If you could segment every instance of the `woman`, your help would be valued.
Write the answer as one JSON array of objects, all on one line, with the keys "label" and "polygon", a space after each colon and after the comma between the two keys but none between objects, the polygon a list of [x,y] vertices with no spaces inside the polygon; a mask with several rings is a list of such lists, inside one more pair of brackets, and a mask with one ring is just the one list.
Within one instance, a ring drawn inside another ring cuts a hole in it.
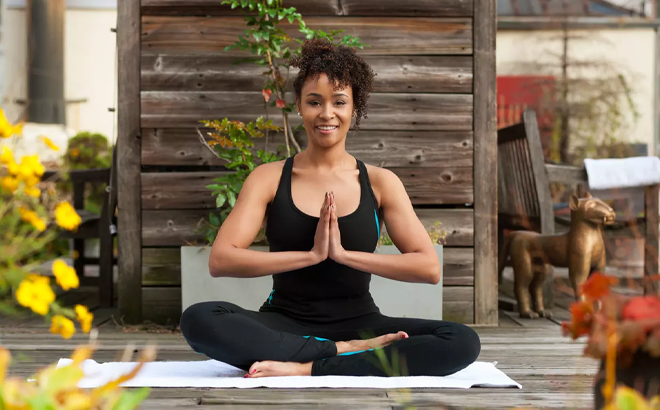
[{"label": "woman", "polygon": [[[441,266],[428,235],[415,213],[402,183],[390,170],[367,165],[351,156],[345,149],[346,136],[354,116],[357,129],[362,116],[366,119],[366,106],[374,75],[369,66],[349,48],[321,40],[310,40],[303,45],[301,56],[292,58],[290,65],[301,69],[294,83],[298,112],[302,117],[309,141],[306,150],[284,161],[261,165],[248,176],[234,208],[219,231],[212,248],[208,267],[213,277],[242,277],[273,276],[273,290],[257,313],[226,302],[203,302],[191,306],[183,313],[180,327],[185,338],[194,350],[247,371],[245,377],[296,375],[362,375],[387,376],[397,375],[387,366],[399,361],[398,375],[447,375],[467,367],[480,354],[480,343],[477,333],[465,325],[443,321],[386,317],[380,313],[369,292],[370,276],[377,275],[398,281],[436,284],[440,280]],[[374,254],[383,222],[401,255]],[[270,253],[248,250],[265,219]],[[382,349],[387,363],[380,361],[374,349]]]}]

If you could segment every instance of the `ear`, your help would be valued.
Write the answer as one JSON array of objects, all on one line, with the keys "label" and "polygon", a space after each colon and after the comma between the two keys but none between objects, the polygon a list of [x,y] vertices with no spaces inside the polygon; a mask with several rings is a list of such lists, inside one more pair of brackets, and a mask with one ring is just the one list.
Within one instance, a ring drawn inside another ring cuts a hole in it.
[{"label": "ear", "polygon": [[569,206],[572,211],[574,211],[578,209],[579,205],[579,200],[577,196],[573,194],[570,198],[569,201]]},{"label": "ear", "polygon": [[591,193],[587,191],[585,197],[586,198],[588,199],[593,198],[591,194],[589,194]]}]

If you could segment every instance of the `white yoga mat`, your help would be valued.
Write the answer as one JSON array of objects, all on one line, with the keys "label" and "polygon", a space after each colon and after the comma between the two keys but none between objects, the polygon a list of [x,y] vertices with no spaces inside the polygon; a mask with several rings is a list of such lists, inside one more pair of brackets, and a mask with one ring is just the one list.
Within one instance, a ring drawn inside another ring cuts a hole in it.
[{"label": "white yoga mat", "polygon": [[660,158],[653,156],[648,156],[644,157],[618,158],[596,159],[584,159],[584,165],[587,173],[589,188],[593,190],[603,190],[620,188],[641,187],[660,183]]},{"label": "white yoga mat", "polygon": [[[146,363],[135,378],[121,385],[127,387],[175,387],[250,388],[264,387],[275,388],[460,388],[467,389],[473,387],[523,387],[495,367],[495,363],[485,362],[476,362],[464,369],[451,375],[443,377],[413,376],[405,377],[303,376],[273,377],[252,379],[243,377],[245,372],[228,364],[213,360],[204,361],[161,361]],[[82,368],[85,375],[78,384],[79,388],[94,388],[129,372],[137,364],[130,362],[116,362],[98,363],[91,359],[83,362]],[[70,364],[72,359],[63,358],[58,361],[58,368]]]}]

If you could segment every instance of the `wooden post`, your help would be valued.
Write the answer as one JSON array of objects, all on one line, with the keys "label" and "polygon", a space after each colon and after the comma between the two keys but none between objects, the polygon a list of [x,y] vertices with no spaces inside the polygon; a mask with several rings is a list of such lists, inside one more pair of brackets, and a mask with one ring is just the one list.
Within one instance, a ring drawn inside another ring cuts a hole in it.
[{"label": "wooden post", "polygon": [[[658,258],[659,244],[659,189],[660,185],[655,185],[644,187],[645,209],[645,229],[644,270],[645,279],[659,274],[659,262]],[[658,294],[660,287],[657,281],[652,282],[646,282],[644,286],[644,293],[648,295],[651,294]]]},{"label": "wooden post", "polygon": [[474,144],[474,259],[475,281],[474,290],[475,324],[498,325],[497,235],[497,146],[496,123],[496,81],[495,58],[496,14],[496,0],[479,0],[474,2],[473,27],[474,71],[474,110],[473,114]]},{"label": "wooden post", "polygon": [[141,215],[140,152],[141,148],[140,135],[140,33],[141,27],[140,0],[118,0],[117,34],[118,58],[118,128],[117,147],[118,197],[118,266],[119,272],[118,295],[118,307],[124,323],[139,323],[142,318],[141,257]]}]

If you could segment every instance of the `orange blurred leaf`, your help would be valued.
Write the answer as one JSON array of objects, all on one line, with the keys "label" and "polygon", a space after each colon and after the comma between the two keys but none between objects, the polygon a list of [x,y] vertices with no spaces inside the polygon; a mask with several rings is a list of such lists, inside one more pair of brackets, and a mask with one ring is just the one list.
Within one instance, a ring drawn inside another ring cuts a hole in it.
[{"label": "orange blurred leaf", "polygon": [[262,93],[266,102],[268,102],[271,96],[272,92],[271,90],[264,89],[263,88]]},{"label": "orange blurred leaf", "polygon": [[599,272],[595,272],[589,277],[587,281],[582,284],[580,293],[590,300],[597,300],[608,294],[609,294],[611,285],[618,283],[618,278],[606,276]]},{"label": "orange blurred leaf", "polygon": [[652,296],[640,296],[632,299],[623,307],[622,314],[622,318],[624,319],[638,320],[643,319],[660,318],[660,297],[650,295]]}]

